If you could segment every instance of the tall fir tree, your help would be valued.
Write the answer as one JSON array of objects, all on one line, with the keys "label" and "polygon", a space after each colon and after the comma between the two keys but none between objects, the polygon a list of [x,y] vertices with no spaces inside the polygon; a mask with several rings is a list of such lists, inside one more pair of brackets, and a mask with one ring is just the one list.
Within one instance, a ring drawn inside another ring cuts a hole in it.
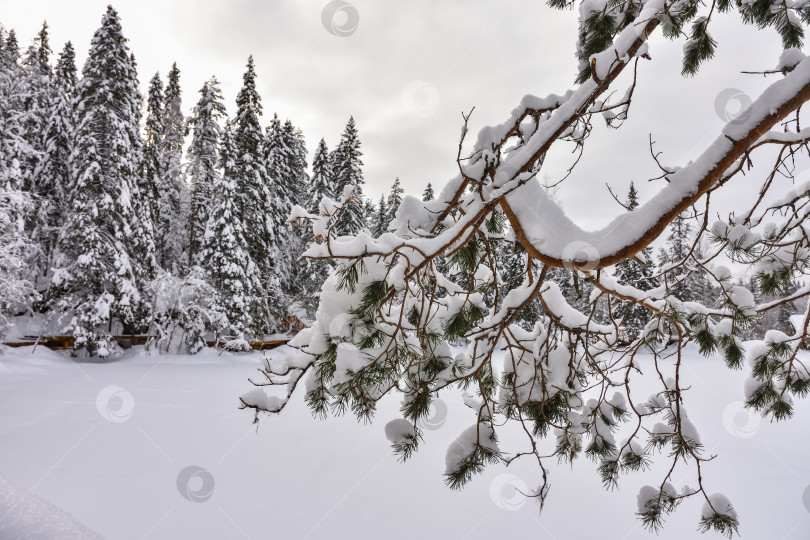
[{"label": "tall fir tree", "polygon": [[427,202],[433,200],[435,197],[434,191],[432,186],[431,183],[428,183],[423,193],[422,201]]},{"label": "tall fir tree", "polygon": [[308,185],[306,195],[306,199],[302,205],[309,211],[313,213],[318,213],[321,201],[325,196],[331,198],[335,198],[334,181],[334,177],[331,171],[329,160],[329,150],[323,137],[319,142],[313,158],[312,171],[312,178]]},{"label": "tall fir tree", "polygon": [[44,135],[46,156],[37,183],[40,201],[36,218],[40,231],[38,240],[40,247],[41,271],[44,276],[49,273],[58,238],[59,232],[65,221],[73,188],[70,166],[70,156],[73,150],[76,117],[72,101],[75,95],[77,79],[75,61],[75,53],[71,43],[67,42],[59,56],[53,77],[50,112]]},{"label": "tall fir tree", "polygon": [[23,260],[29,256],[28,250],[15,249],[11,244],[20,245],[26,240],[24,233],[26,219],[30,214],[31,207],[29,194],[21,192],[27,177],[26,164],[36,157],[35,151],[27,139],[25,126],[26,120],[26,100],[28,96],[26,82],[16,58],[16,41],[12,30],[4,39],[0,53],[0,216],[2,226],[4,254],[8,261],[6,271],[10,278],[9,283],[17,283],[18,273],[22,272]]},{"label": "tall fir tree", "polygon": [[163,136],[165,130],[164,99],[163,83],[158,72],[149,81],[146,110],[147,116],[145,121],[144,132],[142,168],[139,180],[139,188],[144,200],[144,204],[148,211],[150,218],[155,225],[155,237],[156,253],[160,253],[162,229],[158,226],[159,214],[159,201],[161,195],[162,179],[165,175],[163,164],[164,141]]},{"label": "tall fir tree", "polygon": [[226,109],[218,80],[214,77],[205,83],[200,91],[200,97],[187,124],[192,136],[187,153],[190,177],[188,230],[189,234],[186,262],[190,266],[199,265],[201,261],[201,244],[213,203],[213,189],[220,177],[219,158],[217,153],[222,132],[220,122],[226,118]]},{"label": "tall fir tree", "polygon": [[47,21],[44,21],[40,30],[37,34],[34,40],[34,45],[37,55],[37,59],[39,66],[40,72],[49,78],[51,77],[53,73],[50,64],[50,59],[53,52],[51,48],[50,49],[48,26]]},{"label": "tall fir tree", "polygon": [[[309,211],[316,214],[320,213],[320,203],[324,197],[335,198],[334,177],[331,172],[329,160],[329,150],[323,137],[319,142],[313,157],[312,176],[307,185],[304,203],[302,205]],[[301,279],[301,302],[307,318],[312,319],[317,309],[321,289],[332,268],[327,261],[322,260],[308,261],[302,261],[306,266]],[[311,224],[306,222],[300,232],[303,242],[304,250],[315,240]]]},{"label": "tall fir tree", "polygon": [[399,177],[397,177],[394,182],[386,202],[386,212],[387,210],[385,229],[386,231],[393,220],[402,201],[402,196],[405,190],[401,188]]},{"label": "tall fir tree", "polygon": [[293,125],[288,118],[284,123],[281,132],[281,139],[288,150],[287,155],[287,167],[291,173],[293,181],[289,182],[292,195],[291,198],[295,204],[305,204],[306,190],[306,186],[309,181],[309,176],[307,172],[307,153],[306,142],[302,131]]},{"label": "tall fir tree", "polygon": [[363,227],[366,228],[373,227],[376,215],[377,209],[372,200],[367,198],[362,198],[359,203],[363,210]]},{"label": "tall fir tree", "polygon": [[373,217],[372,225],[372,232],[374,237],[377,238],[387,231],[389,220],[389,213],[387,203],[384,195],[381,195],[376,211]]},{"label": "tall fir tree", "polygon": [[[274,234],[269,246],[269,255],[266,268],[266,279],[277,279],[278,286],[288,293],[294,280],[295,268],[300,249],[300,242],[298,236],[287,223],[292,207],[297,201],[300,181],[293,169],[295,158],[294,142],[284,135],[284,129],[276,114],[267,128],[264,143],[264,163],[267,169],[269,183],[270,205],[266,210]],[[277,298],[267,305],[274,321],[282,321],[287,315],[290,295],[284,294],[283,298]]]},{"label": "tall fir tree", "polygon": [[24,105],[26,114],[24,124],[25,136],[34,151],[29,160],[23,164],[25,172],[24,189],[38,195],[40,190],[37,184],[47,156],[45,150],[45,133],[51,110],[51,70],[49,64],[43,67],[38,46],[41,39],[45,41],[45,48],[49,51],[46,34],[37,38],[31,46],[27,49],[22,62],[22,69],[26,91]]},{"label": "tall fir tree", "polygon": [[149,300],[142,295],[145,282],[152,277],[154,268],[154,248],[151,224],[144,214],[138,182],[142,149],[139,130],[140,102],[136,69],[123,35],[119,15],[109,6],[96,32],[76,92],[77,122],[75,148],[72,158],[72,175],[76,181],[71,211],[59,239],[59,250],[62,254],[61,267],[53,274],[51,295],[65,311],[73,315],[69,328],[77,338],[76,345],[86,347],[92,352],[106,357],[112,350],[110,334],[115,321],[122,325],[121,331],[130,332],[143,330],[148,326]]},{"label": "tall fir tree", "polygon": [[363,163],[361,159],[360,142],[354,118],[351,116],[348,122],[337,147],[331,157],[331,166],[335,179],[336,197],[342,197],[345,189],[350,185],[355,187],[353,194],[356,200],[356,204],[350,204],[345,207],[337,218],[335,227],[337,235],[354,235],[366,226],[365,212],[362,187],[365,182],[363,177],[362,168]]},{"label": "tall fir tree", "polygon": [[266,130],[263,146],[263,162],[266,168],[269,182],[269,190],[271,206],[265,210],[269,215],[272,229],[276,232],[276,237],[272,243],[272,261],[273,267],[276,271],[285,272],[286,261],[282,262],[279,258],[288,239],[286,223],[292,207],[298,200],[297,194],[300,189],[298,185],[299,181],[292,169],[294,149],[289,144],[277,115],[274,116]]},{"label": "tall fir tree", "polygon": [[12,41],[14,34],[12,29],[6,38],[2,52],[3,61],[0,70],[0,185],[11,191],[20,191],[28,183],[27,164],[36,158],[36,152],[26,137],[26,102],[29,96],[27,82],[11,47],[16,41]]},{"label": "tall fir tree", "polygon": [[0,63],[4,69],[11,69],[19,66],[20,52],[18,40],[17,39],[15,29],[10,29],[5,38],[2,49],[2,55],[0,55]]},{"label": "tall fir tree", "polygon": [[302,131],[287,118],[282,126],[280,139],[285,151],[287,163],[286,168],[289,172],[289,178],[282,183],[273,182],[274,194],[283,189],[289,193],[285,198],[274,196],[275,200],[283,200],[288,199],[292,204],[284,209],[284,223],[282,229],[287,233],[289,240],[286,246],[286,255],[289,259],[287,270],[282,277],[282,288],[289,301],[290,309],[300,312],[297,308],[299,303],[307,293],[303,285],[305,274],[310,271],[308,262],[301,257],[307,245],[307,238],[286,222],[289,217],[293,204],[301,205],[306,204],[307,194],[307,186],[310,180],[307,170],[307,153],[306,142]]},{"label": "tall fir tree", "polygon": [[247,223],[251,219],[237,203],[240,198],[238,152],[234,134],[230,128],[226,128],[222,134],[221,161],[223,175],[214,185],[211,210],[202,241],[200,260],[216,292],[215,309],[224,319],[217,334],[226,339],[249,339],[254,336],[256,324],[254,319],[262,285],[259,278],[259,269],[250,254]]},{"label": "tall fir tree", "polygon": [[54,71],[54,77],[57,84],[64,88],[68,89],[68,95],[73,98],[78,81],[75,57],[75,51],[72,43],[68,40],[65,44],[61,52]]},{"label": "tall fir tree", "polygon": [[256,88],[256,73],[252,55],[248,60],[247,68],[243,78],[243,85],[237,96],[236,102],[237,108],[233,122],[234,152],[232,177],[236,182],[235,199],[234,203],[238,212],[245,216],[252,216],[244,224],[249,253],[263,278],[260,301],[253,320],[257,334],[265,334],[280,329],[282,323],[274,315],[282,301],[278,276],[273,272],[273,248],[275,244],[277,231],[273,227],[272,210],[276,204],[272,199],[269,174],[265,165],[264,147],[265,139],[260,123],[262,111],[261,99]]},{"label": "tall fir tree", "polygon": [[[692,227],[684,215],[680,215],[671,222],[666,240],[666,248],[662,248],[659,254],[659,266],[663,267],[670,263],[677,263],[683,261],[688,255],[690,250],[689,239]],[[665,272],[665,280],[672,295],[681,300],[687,300],[691,298],[686,281],[682,278],[687,270],[682,266]]]},{"label": "tall fir tree", "polygon": [[[615,267],[615,278],[620,284],[632,286],[643,291],[648,291],[658,286],[658,280],[654,276],[651,248],[645,248],[634,258],[630,258],[620,262]],[[625,301],[613,308],[613,317],[620,320],[625,333],[625,340],[632,341],[638,337],[650,318],[649,310],[637,304]],[[628,202],[626,206],[628,211],[633,211],[639,206],[638,195],[633,183],[631,182],[628,194]]]},{"label": "tall fir tree", "polygon": [[186,249],[187,233],[186,226],[187,220],[185,215],[188,209],[188,203],[186,189],[187,183],[182,159],[184,139],[186,132],[186,120],[182,112],[182,95],[180,83],[180,71],[174,62],[168,74],[164,95],[163,140],[161,158],[162,175],[158,203],[158,218],[156,222],[156,244],[158,259],[161,266],[170,271],[181,262],[182,253]]},{"label": "tall fir tree", "polygon": [[665,281],[671,294],[682,301],[690,301],[697,300],[705,303],[715,294],[705,270],[693,261],[702,259],[702,248],[699,242],[693,249],[692,227],[686,214],[681,214],[670,224],[669,233],[666,239],[666,247],[662,247],[659,253],[659,267],[664,268],[671,264],[684,263],[663,273]]}]

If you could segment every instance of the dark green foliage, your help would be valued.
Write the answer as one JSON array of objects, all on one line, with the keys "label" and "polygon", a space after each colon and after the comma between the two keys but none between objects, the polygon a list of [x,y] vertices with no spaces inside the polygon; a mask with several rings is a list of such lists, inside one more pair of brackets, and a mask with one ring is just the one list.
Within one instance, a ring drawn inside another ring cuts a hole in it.
[{"label": "dark green foliage", "polygon": [[405,436],[405,440],[392,444],[392,448],[395,455],[397,455],[400,462],[405,462],[418,450],[418,446],[422,439],[421,431],[414,424],[414,435],[409,434]]},{"label": "dark green foliage", "polygon": [[502,234],[507,220],[505,213],[499,208],[492,212],[486,221],[486,228],[488,233],[494,235],[498,235]]},{"label": "dark green foliage", "polygon": [[405,418],[412,420],[415,422],[422,418],[426,418],[430,412],[430,407],[433,400],[433,395],[429,390],[424,390],[416,393],[402,404],[401,410]]},{"label": "dark green foliage", "polygon": [[760,272],[755,275],[755,279],[756,285],[760,293],[766,296],[775,297],[785,293],[791,284],[792,280],[792,274],[790,268],[781,268],[770,273]]},{"label": "dark green foliage", "polygon": [[346,289],[349,293],[354,293],[361,274],[365,272],[365,264],[362,258],[356,261],[347,267],[338,271],[338,275],[340,279],[337,289],[342,290]]},{"label": "dark green foliage", "polygon": [[714,513],[710,516],[701,517],[699,524],[700,533],[704,533],[712,530],[729,538],[732,538],[734,534],[738,534],[739,521],[736,515],[726,514]]},{"label": "dark green foliage", "polygon": [[456,251],[448,261],[448,266],[457,269],[462,272],[466,272],[470,273],[475,271],[484,252],[483,248],[477,239],[472,239],[462,247]]},{"label": "dark green foliage", "polygon": [[723,336],[720,340],[720,346],[722,347],[724,354],[725,364],[732,369],[741,369],[743,360],[744,360],[745,351],[734,337],[730,336]]},{"label": "dark green foliage", "polygon": [[422,200],[426,202],[429,201],[433,200],[435,197],[434,191],[432,187],[431,183],[428,183],[423,193],[423,198]]},{"label": "dark green foliage", "polygon": [[530,402],[523,405],[522,410],[533,422],[533,434],[537,437],[541,438],[546,436],[552,424],[559,425],[566,423],[568,406],[564,397],[561,393],[557,393],[552,397],[542,402]]},{"label": "dark green foliage", "polygon": [[464,487],[471,479],[476,474],[482,473],[487,464],[498,463],[501,459],[500,454],[495,450],[487,446],[476,444],[474,450],[463,460],[458,464],[457,468],[445,474],[445,482],[447,486],[454,490],[458,490]]},{"label": "dark green foliage", "polygon": [[358,318],[365,319],[373,319],[374,312],[379,308],[387,296],[388,292],[388,285],[386,280],[372,282],[364,288],[362,300],[359,305],[352,310],[351,314]]},{"label": "dark green foliage", "polygon": [[664,517],[672,513],[677,507],[681,500],[671,493],[666,490],[661,490],[657,497],[651,498],[644,502],[644,509],[637,514],[641,520],[644,527],[653,532],[658,532],[662,527]]},{"label": "dark green foliage", "polygon": [[711,59],[714,55],[717,43],[708,32],[708,25],[709,19],[704,17],[700,17],[693,22],[690,37],[684,48],[684,55],[682,73],[685,76],[692,76],[697,72],[701,64],[705,61]]},{"label": "dark green foliage", "polygon": [[576,82],[581,84],[591,76],[589,60],[591,56],[604,50],[611,45],[614,36],[617,30],[617,22],[613,15],[604,11],[600,11],[589,14],[580,28],[578,57],[580,61],[585,63],[585,66],[580,72]]},{"label": "dark green foliage", "polygon": [[738,3],[738,8],[745,23],[757,25],[758,29],[773,25],[781,37],[784,48],[801,47],[803,42],[804,32],[800,25],[796,24],[788,14],[789,9],[786,3],[776,3],[769,0],[756,0],[750,3],[744,2]]},{"label": "dark green foliage", "polygon": [[571,9],[574,5],[574,0],[547,0],[546,4],[550,7],[556,9]]},{"label": "dark green foliage", "polygon": [[487,312],[485,308],[471,304],[468,304],[449,319],[444,326],[443,330],[445,339],[452,342],[462,338],[471,330],[483,320]]}]

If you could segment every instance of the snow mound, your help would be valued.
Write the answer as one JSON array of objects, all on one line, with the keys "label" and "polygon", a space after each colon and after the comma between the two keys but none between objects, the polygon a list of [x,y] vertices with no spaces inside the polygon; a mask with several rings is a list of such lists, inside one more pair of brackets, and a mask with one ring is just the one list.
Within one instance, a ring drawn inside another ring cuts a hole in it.
[{"label": "snow mound", "polygon": [[71,516],[62,510],[32,493],[8,481],[4,476],[0,475],[0,516],[4,516],[0,521],[0,538],[4,539],[25,540],[103,540],[101,536],[73,520]]}]

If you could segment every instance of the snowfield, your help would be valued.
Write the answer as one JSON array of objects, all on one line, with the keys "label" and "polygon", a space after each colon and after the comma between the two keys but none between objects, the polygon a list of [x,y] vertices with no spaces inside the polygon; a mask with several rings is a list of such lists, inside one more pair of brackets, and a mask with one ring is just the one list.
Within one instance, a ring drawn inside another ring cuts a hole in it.
[{"label": "snowfield", "polygon": [[[540,483],[530,460],[490,468],[461,492],[450,491],[442,482],[447,446],[475,420],[459,393],[445,394],[426,430],[426,440],[412,461],[402,466],[392,454],[383,426],[398,415],[398,397],[383,400],[374,425],[364,426],[351,417],[314,420],[298,394],[281,417],[262,417],[257,429],[251,413],[238,410],[238,397],[252,388],[247,380],[260,365],[261,353],[220,354],[210,349],[195,356],[149,356],[139,347],[127,351],[123,358],[107,362],[75,361],[66,354],[41,348],[4,349],[0,361],[0,536],[1,540],[103,538],[110,540],[140,539],[395,538],[525,538],[559,540],[625,540],[654,538],[635,517],[636,496],[642,485],[660,483],[662,459],[650,473],[625,476],[614,493],[603,490],[594,464],[582,459],[572,468],[551,462],[551,493],[541,516],[534,502],[517,494]],[[683,371],[689,417],[699,430],[706,451],[719,457],[703,467],[708,490],[728,495],[741,517],[741,536],[749,540],[810,538],[810,462],[808,458],[810,407],[807,400],[797,400],[795,418],[779,425],[761,421],[740,409],[745,373],[728,371],[720,359],[704,359],[690,348]],[[701,538],[696,528],[703,502],[695,498],[687,500],[668,520],[658,539]],[[508,429],[500,434],[502,451],[525,450],[523,435]],[[683,469],[683,483],[692,482],[693,472]],[[283,356],[284,348],[268,353]]]}]

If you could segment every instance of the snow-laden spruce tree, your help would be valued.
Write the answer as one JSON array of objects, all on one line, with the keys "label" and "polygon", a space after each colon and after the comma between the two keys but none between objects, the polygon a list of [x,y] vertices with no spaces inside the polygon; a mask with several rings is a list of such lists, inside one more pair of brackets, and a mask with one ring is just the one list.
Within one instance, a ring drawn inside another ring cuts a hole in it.
[{"label": "snow-laden spruce tree", "polygon": [[39,246],[40,270],[43,276],[49,274],[60,231],[70,206],[70,197],[73,187],[70,174],[70,157],[73,147],[76,117],[73,105],[77,80],[74,48],[68,41],[60,54],[53,73],[50,114],[44,131],[45,155],[36,183],[38,200],[36,218],[37,234],[33,235]]},{"label": "snow-laden spruce tree", "polygon": [[397,177],[394,182],[388,195],[386,202],[386,222],[385,230],[386,230],[395,217],[398,210],[402,202],[402,196],[404,193],[404,189],[402,189],[399,178]]},{"label": "snow-laden spruce tree", "polygon": [[[52,106],[51,85],[52,69],[49,63],[51,52],[49,42],[47,22],[42,28],[24,54],[22,61],[22,68],[26,87],[25,108],[26,112],[24,126],[26,139],[31,147],[35,150],[25,167],[28,172],[23,188],[27,191],[39,194],[39,178],[47,156],[45,149],[45,133]],[[36,227],[36,223],[29,223],[29,229]]]},{"label": "snow-laden spruce tree", "polygon": [[336,149],[330,155],[330,166],[334,179],[336,195],[341,198],[351,195],[352,204],[344,205],[341,211],[336,214],[335,232],[339,235],[355,235],[368,225],[366,220],[362,187],[365,182],[363,176],[360,146],[361,146],[354,118],[350,117]]},{"label": "snow-laden spruce tree", "polygon": [[226,117],[226,110],[218,80],[213,77],[205,82],[199,93],[200,97],[189,118],[187,126],[191,133],[191,140],[187,152],[190,185],[189,190],[188,249],[186,253],[186,263],[190,266],[200,264],[200,246],[214,201],[212,197],[213,189],[220,176],[218,148],[222,132],[220,124]]},{"label": "snow-laden spruce tree", "polygon": [[237,157],[238,148],[230,124],[222,133],[221,160],[223,175],[213,186],[211,211],[202,240],[200,259],[215,293],[215,301],[211,311],[220,314],[216,337],[229,341],[244,342],[255,335],[255,317],[262,296],[260,270],[250,254],[250,243],[247,237],[248,224],[253,218],[240,204],[239,167]]},{"label": "snow-laden spruce tree", "polygon": [[318,213],[320,204],[324,197],[332,199],[336,196],[334,188],[334,176],[330,168],[328,147],[323,137],[319,142],[313,158],[311,180],[306,191],[305,200],[302,206],[312,213]]},{"label": "snow-laden spruce tree", "polygon": [[[650,247],[643,249],[632,258],[628,258],[616,264],[614,277],[619,285],[629,285],[646,292],[659,286],[659,280],[655,277]],[[632,341],[636,340],[651,317],[651,312],[643,306],[630,301],[622,301],[617,299],[613,311],[613,318],[620,322],[624,333],[623,339]],[[631,181],[626,208],[629,212],[635,210],[639,206],[638,193]]]},{"label": "snow-laden spruce tree", "polygon": [[[323,137],[319,142],[313,157],[312,174],[304,195],[304,202],[301,206],[306,208],[311,213],[318,214],[322,213],[321,204],[324,200],[328,206],[335,195],[334,176],[332,175],[329,163],[329,150]],[[317,307],[321,289],[326,279],[332,270],[332,266],[324,260],[303,259],[307,266],[302,272],[302,276],[300,280],[301,292],[301,302],[306,314],[307,319],[313,319]],[[303,246],[307,246],[316,240],[311,226],[307,223],[298,230]]]},{"label": "snow-laden spruce tree", "polygon": [[387,227],[390,222],[388,209],[385,196],[381,195],[370,224],[370,228],[371,232],[375,238],[380,237],[387,229]]},{"label": "snow-laden spruce tree", "polygon": [[143,197],[150,218],[155,226],[156,242],[156,254],[160,252],[162,241],[160,237],[161,230],[159,226],[159,204],[163,179],[165,175],[162,158],[164,150],[163,136],[165,131],[164,102],[163,82],[158,72],[154,74],[148,85],[146,105],[146,118],[144,124],[143,135],[142,169],[139,176],[139,189]]},{"label": "snow-laden spruce tree", "polygon": [[262,285],[257,292],[261,294],[252,317],[255,336],[275,331],[281,325],[276,315],[278,307],[283,303],[280,280],[280,276],[273,271],[273,253],[277,232],[273,227],[272,210],[275,204],[271,192],[271,181],[266,165],[264,152],[265,138],[260,125],[262,110],[261,98],[256,87],[256,73],[252,55],[248,60],[247,68],[243,76],[243,85],[236,97],[236,114],[232,120],[234,149],[231,177],[236,184],[233,192],[235,209],[243,216],[251,216],[244,221],[244,234],[248,244],[248,252],[262,278]]},{"label": "snow-laden spruce tree", "polygon": [[283,204],[285,212],[276,229],[288,239],[281,256],[288,261],[284,265],[286,269],[282,276],[281,283],[283,291],[287,298],[283,305],[288,306],[283,318],[293,315],[306,318],[305,297],[310,293],[304,285],[312,268],[309,262],[301,257],[308,244],[300,231],[294,231],[287,219],[294,205],[306,205],[309,197],[307,190],[310,179],[307,169],[307,150],[303,132],[286,119],[281,129],[279,142],[284,151],[281,155],[287,160],[284,168],[287,172],[287,176],[275,176],[271,170],[272,188],[275,200]]},{"label": "snow-laden spruce tree", "polygon": [[14,29],[10,29],[5,36],[0,35],[2,39],[2,43],[0,43],[0,67],[6,69],[15,67],[19,67],[20,54],[19,45],[16,35],[16,31]]},{"label": "snow-laden spruce tree", "polygon": [[18,309],[26,305],[35,295],[34,284],[23,275],[34,247],[24,233],[24,220],[26,213],[31,212],[33,205],[27,192],[7,189],[7,184],[0,183],[0,336],[10,323],[9,316],[15,314]]},{"label": "snow-laden spruce tree", "polygon": [[38,159],[38,152],[30,143],[27,137],[26,126],[27,117],[26,102],[28,98],[28,85],[23,71],[19,65],[17,55],[9,43],[13,36],[12,32],[5,40],[4,46],[0,51],[0,56],[3,60],[0,70],[0,185],[9,191],[19,191],[30,184],[31,172],[28,165]]},{"label": "snow-laden spruce tree", "polygon": [[435,194],[432,186],[431,183],[428,183],[423,193],[422,200],[425,202],[431,201],[435,198]]},{"label": "snow-laden spruce tree", "polygon": [[108,355],[113,351],[112,330],[131,332],[145,330],[148,325],[149,301],[142,293],[154,270],[153,227],[139,189],[142,153],[140,133],[140,96],[134,60],[130,54],[117,12],[109,6],[96,32],[76,90],[75,103],[77,121],[70,173],[75,185],[72,191],[72,206],[59,238],[57,267],[53,273],[49,297],[71,320],[67,328],[77,337],[76,347],[86,347],[91,354]]},{"label": "snow-laden spruce tree", "polygon": [[[810,61],[799,50],[810,9],[806,4],[770,1],[701,3],[695,0],[583,1],[580,5],[576,53],[579,75],[573,88],[543,97],[526,95],[503,123],[483,128],[470,146],[464,122],[458,173],[432,202],[406,196],[389,231],[376,239],[365,231],[336,237],[334,219],[357,204],[350,188],[321,205],[319,214],[296,208],[292,218],[311,222],[316,240],[304,256],[335,261],[338,270],[325,282],[315,323],[290,342],[299,351],[264,367],[264,378],[254,382],[280,393],[269,399],[260,388],[242,396],[243,407],[266,413],[279,413],[298,389],[316,415],[351,413],[364,420],[373,416],[383,395],[400,394],[402,418],[389,422],[384,430],[398,456],[407,460],[423,441],[419,420],[429,415],[432,402],[450,386],[465,388],[471,423],[447,449],[445,476],[450,488],[460,488],[488,465],[530,458],[539,468],[540,484],[530,493],[542,504],[548,494],[548,460],[573,462],[584,456],[595,461],[605,487],[614,487],[623,473],[646,471],[654,459],[661,466],[638,495],[637,513],[644,525],[655,531],[686,497],[703,500],[698,527],[732,536],[741,521],[728,498],[712,491],[709,461],[714,457],[687,413],[691,391],[682,384],[683,348],[694,341],[704,354],[719,354],[731,369],[745,369],[749,376],[744,389],[748,407],[775,421],[792,416],[794,399],[810,391],[810,372],[799,348],[809,333],[810,310],[806,310],[792,335],[771,329],[760,342],[744,345],[741,336],[758,318],[784,301],[756,304],[750,290],[734,282],[726,260],[750,270],[763,294],[786,290],[795,278],[810,274],[810,240],[804,231],[810,212],[810,184],[773,181],[777,173],[792,176],[796,157],[807,160],[808,129],[800,129],[799,109],[810,97]],[[786,49],[766,88],[741,115],[732,118],[692,161],[661,169],[657,192],[631,212],[623,212],[602,230],[585,231],[548,195],[538,176],[550,151],[578,150],[592,143],[592,124],[601,118],[616,129],[633,111],[633,90],[648,58],[648,37],[661,31],[668,39],[687,35],[681,72],[691,76],[717,45],[707,30],[716,12],[737,11],[745,22],[779,34]],[[718,295],[685,303],[674,295],[681,278],[661,280],[661,286],[648,290],[616,282],[613,267],[651,246],[685,211],[694,226],[689,246],[705,245],[703,254],[691,248],[664,270],[707,271]],[[528,253],[522,279],[507,287],[498,278],[498,252],[490,245],[512,237]],[[624,343],[610,308],[620,300],[646,308],[651,317],[634,342]],[[752,204],[718,216],[717,205],[731,189],[753,182],[757,183]],[[592,290],[573,306],[551,275],[557,269],[570,270],[575,288]],[[523,310],[538,299],[545,314],[529,329],[515,323]],[[498,437],[509,425],[526,433],[526,445],[503,449]],[[447,256],[447,267],[472,277],[465,286],[449,278],[438,261]],[[778,156],[772,172],[749,168],[761,155]],[[639,384],[645,370],[658,383],[655,391],[642,393]],[[502,211],[512,233],[507,235],[493,216]],[[810,297],[807,284],[786,300]],[[552,8],[573,7],[573,1],[551,0]],[[462,352],[450,346],[462,338],[468,344]]]},{"label": "snow-laden spruce tree", "polygon": [[292,239],[292,230],[286,225],[291,209],[299,201],[300,179],[296,178],[291,167],[294,149],[288,145],[289,141],[283,136],[283,127],[278,117],[275,113],[270,124],[266,129],[263,147],[263,162],[267,172],[269,183],[269,207],[265,209],[271,227],[274,232],[274,237],[269,247],[270,251],[267,269],[278,276],[285,276],[291,272],[294,254],[290,252],[289,244]]},{"label": "snow-laden spruce tree", "polygon": [[180,81],[180,71],[175,62],[168,73],[164,96],[162,145],[160,158],[162,174],[159,194],[157,219],[155,223],[156,255],[159,263],[163,268],[176,273],[175,269],[180,262],[188,239],[186,226],[187,222],[186,213],[188,209],[186,170],[183,166],[182,154],[186,129],[186,119],[182,112],[182,101]]}]

